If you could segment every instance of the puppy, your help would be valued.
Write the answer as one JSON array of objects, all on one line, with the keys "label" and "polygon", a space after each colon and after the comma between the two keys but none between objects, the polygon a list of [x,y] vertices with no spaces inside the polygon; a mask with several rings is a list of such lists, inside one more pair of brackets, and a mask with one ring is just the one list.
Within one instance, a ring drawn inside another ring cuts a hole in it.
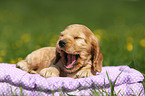
[{"label": "puppy", "polygon": [[100,47],[98,38],[92,33],[90,29],[83,25],[75,24],[67,26],[64,31],[62,31],[57,42],[56,47],[45,47],[37,50],[28,55],[25,60],[23,60],[17,63],[17,67],[21,69],[30,73],[35,73],[45,77],[65,77],[78,78],[82,78],[94,75],[97,73],[95,72],[101,72],[102,68],[102,64],[103,58],[102,54],[100,50]]}]

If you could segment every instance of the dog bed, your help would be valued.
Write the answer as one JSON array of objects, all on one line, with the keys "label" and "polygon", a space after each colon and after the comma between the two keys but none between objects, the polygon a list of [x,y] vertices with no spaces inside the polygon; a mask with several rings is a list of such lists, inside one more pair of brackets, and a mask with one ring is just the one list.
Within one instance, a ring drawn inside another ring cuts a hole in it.
[{"label": "dog bed", "polygon": [[[0,96],[7,96],[16,95],[21,96],[19,95],[26,96],[59,96],[60,94],[64,96],[71,95],[75,95],[79,96],[84,95],[89,95],[94,94],[95,90],[98,92],[99,89],[101,92],[104,90],[107,92],[103,92],[104,96],[106,93],[111,94],[111,89],[108,78],[106,73],[107,71],[110,81],[113,83],[118,75],[120,75],[119,76],[116,81],[114,89],[114,93],[122,96],[138,95],[143,96],[144,94],[144,90],[143,85],[142,83],[144,78],[142,74],[138,71],[127,66],[107,66],[102,68],[102,72],[100,73],[96,73],[96,75],[85,78],[75,79],[67,77],[57,77],[45,78],[41,76],[38,74],[30,74],[17,68],[15,64],[0,63]],[[122,72],[121,74],[119,73]]]}]

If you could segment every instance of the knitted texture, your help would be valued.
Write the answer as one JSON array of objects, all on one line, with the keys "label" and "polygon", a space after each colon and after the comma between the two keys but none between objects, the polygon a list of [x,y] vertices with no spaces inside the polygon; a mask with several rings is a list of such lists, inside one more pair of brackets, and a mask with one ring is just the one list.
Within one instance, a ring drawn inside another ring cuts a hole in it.
[{"label": "knitted texture", "polygon": [[[21,96],[19,95],[30,96],[54,96],[52,95],[59,96],[61,93],[63,96],[68,94],[73,95],[79,95],[77,96],[85,95],[89,96],[88,95],[92,94],[92,90],[94,90],[98,91],[98,87],[100,90],[100,91],[105,90],[109,95],[111,92],[111,90],[108,78],[106,72],[107,72],[112,83],[113,83],[118,75],[119,76],[115,84],[114,91],[114,93],[123,96],[137,95],[141,92],[140,96],[144,96],[144,91],[142,83],[144,78],[142,74],[138,71],[127,66],[107,66],[102,68],[102,72],[100,73],[96,73],[96,75],[85,78],[75,79],[67,77],[57,77],[45,78],[41,76],[38,74],[30,74],[17,68],[15,64],[0,63],[0,96],[7,96],[16,95]],[[120,75],[119,74],[122,70],[123,71]],[[97,85],[97,89],[96,87]]]}]

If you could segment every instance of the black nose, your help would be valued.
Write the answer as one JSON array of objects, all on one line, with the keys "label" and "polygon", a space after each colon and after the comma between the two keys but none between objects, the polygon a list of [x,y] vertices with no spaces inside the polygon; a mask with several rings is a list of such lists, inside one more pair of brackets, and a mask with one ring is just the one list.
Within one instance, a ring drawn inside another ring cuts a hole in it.
[{"label": "black nose", "polygon": [[59,46],[62,47],[64,47],[66,45],[66,41],[62,40],[59,41]]}]

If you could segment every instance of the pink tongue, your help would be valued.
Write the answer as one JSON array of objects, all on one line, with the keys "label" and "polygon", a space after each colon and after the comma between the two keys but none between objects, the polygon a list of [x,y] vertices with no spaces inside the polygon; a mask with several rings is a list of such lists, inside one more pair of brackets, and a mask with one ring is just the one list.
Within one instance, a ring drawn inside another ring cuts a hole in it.
[{"label": "pink tongue", "polygon": [[68,53],[67,58],[67,68],[72,68],[74,63],[75,63],[76,59],[76,56],[74,55],[69,55]]}]

